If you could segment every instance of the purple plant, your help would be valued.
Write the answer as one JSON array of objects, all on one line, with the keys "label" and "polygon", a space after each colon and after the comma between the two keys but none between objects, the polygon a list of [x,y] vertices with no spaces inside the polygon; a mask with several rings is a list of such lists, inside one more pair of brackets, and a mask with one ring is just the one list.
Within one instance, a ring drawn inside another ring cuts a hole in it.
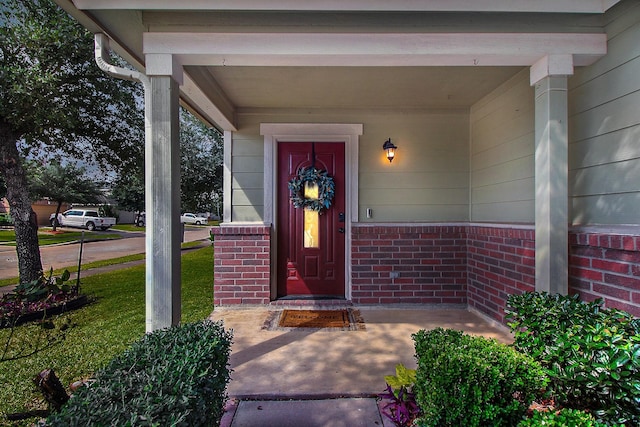
[{"label": "purple plant", "polygon": [[64,282],[69,280],[69,273],[66,269],[60,278],[53,277],[52,271],[46,276],[32,282],[18,285],[12,292],[5,294],[0,297],[0,327],[9,327],[22,315],[45,310],[63,303],[75,297],[79,294],[77,287],[72,287]]},{"label": "purple plant", "polygon": [[388,401],[383,407],[381,412],[394,423],[397,427],[410,427],[417,416],[418,416],[420,411],[416,401],[414,393],[410,391],[403,385],[398,389],[394,390],[392,386],[388,384],[386,390],[378,395],[380,398]]}]

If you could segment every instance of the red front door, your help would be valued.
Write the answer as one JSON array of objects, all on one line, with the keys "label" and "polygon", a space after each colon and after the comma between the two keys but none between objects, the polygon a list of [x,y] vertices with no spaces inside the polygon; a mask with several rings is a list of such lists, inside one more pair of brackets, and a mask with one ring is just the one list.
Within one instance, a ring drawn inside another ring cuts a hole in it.
[{"label": "red front door", "polygon": [[[344,143],[318,142],[279,142],[278,147],[278,206],[277,210],[278,234],[277,238],[278,246],[278,297],[301,295],[319,297],[344,297],[345,293],[345,175],[344,171],[345,161]],[[317,213],[301,208],[295,208],[290,200],[289,181],[303,168],[313,167],[319,170],[326,170],[335,182],[335,194],[330,208]]]}]

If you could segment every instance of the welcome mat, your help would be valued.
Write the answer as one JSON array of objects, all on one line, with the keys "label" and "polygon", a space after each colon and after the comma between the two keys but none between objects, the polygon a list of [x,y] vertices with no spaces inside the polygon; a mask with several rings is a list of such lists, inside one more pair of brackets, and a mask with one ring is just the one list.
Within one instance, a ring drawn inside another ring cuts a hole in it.
[{"label": "welcome mat", "polygon": [[314,330],[344,331],[357,330],[364,330],[364,323],[360,315],[359,311],[351,308],[331,310],[321,310],[317,309],[309,310],[287,309],[275,311],[271,312],[266,321],[262,329],[273,330],[293,330],[297,329]]}]

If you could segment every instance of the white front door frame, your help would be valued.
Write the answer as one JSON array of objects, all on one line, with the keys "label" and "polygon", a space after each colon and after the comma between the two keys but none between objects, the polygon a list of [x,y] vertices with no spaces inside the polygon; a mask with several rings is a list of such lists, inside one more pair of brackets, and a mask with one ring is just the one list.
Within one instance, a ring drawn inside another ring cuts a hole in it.
[{"label": "white front door frame", "polygon": [[279,194],[275,190],[275,185],[277,181],[277,154],[278,142],[342,142],[345,146],[345,212],[347,220],[345,226],[346,230],[345,253],[345,296],[346,300],[351,300],[351,224],[358,222],[358,176],[359,138],[363,131],[363,124],[264,123],[260,127],[260,134],[264,136],[264,223],[271,226],[272,230],[271,263],[271,285],[272,299],[276,297],[277,283],[277,272],[276,268],[277,242],[278,223],[275,219]]}]

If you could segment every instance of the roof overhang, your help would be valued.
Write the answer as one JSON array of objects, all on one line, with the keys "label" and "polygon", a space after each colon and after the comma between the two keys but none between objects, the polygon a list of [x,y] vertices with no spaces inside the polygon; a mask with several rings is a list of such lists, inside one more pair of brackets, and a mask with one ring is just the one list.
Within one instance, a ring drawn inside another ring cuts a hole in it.
[{"label": "roof overhang", "polygon": [[[111,47],[140,71],[157,76],[170,70],[181,83],[181,101],[193,112],[221,129],[236,130],[236,115],[241,111],[294,108],[358,108],[384,104],[383,108],[420,108],[416,102],[406,104],[405,99],[420,97],[423,108],[467,108],[492,86],[518,71],[517,67],[531,66],[536,78],[555,71],[571,75],[574,66],[590,65],[606,53],[607,38],[602,27],[601,15],[620,0],[321,0],[54,0],[91,31],[105,33],[111,40]],[[420,90],[411,90],[408,78],[421,85]],[[437,67],[458,67],[454,72],[445,73]],[[450,75],[438,85],[432,80]],[[317,83],[324,86],[311,90],[306,87]],[[342,100],[332,104],[330,94]],[[385,92],[374,99],[370,92]]]},{"label": "roof overhang", "polygon": [[589,65],[606,53],[606,34],[576,34],[572,33],[552,34],[527,33],[395,34],[369,34],[303,33],[299,34],[265,33],[144,33],[144,55],[176,55],[181,65],[230,66],[531,66],[545,56],[554,55],[571,55],[575,66]]},{"label": "roof overhang", "polygon": [[420,11],[439,12],[443,11],[464,12],[524,12],[547,13],[603,13],[621,0],[458,0],[326,0],[320,1],[294,0],[185,0],[177,2],[169,0],[72,0],[78,9],[91,10],[107,10],[111,9],[130,10],[211,10],[262,11],[407,11]]}]

